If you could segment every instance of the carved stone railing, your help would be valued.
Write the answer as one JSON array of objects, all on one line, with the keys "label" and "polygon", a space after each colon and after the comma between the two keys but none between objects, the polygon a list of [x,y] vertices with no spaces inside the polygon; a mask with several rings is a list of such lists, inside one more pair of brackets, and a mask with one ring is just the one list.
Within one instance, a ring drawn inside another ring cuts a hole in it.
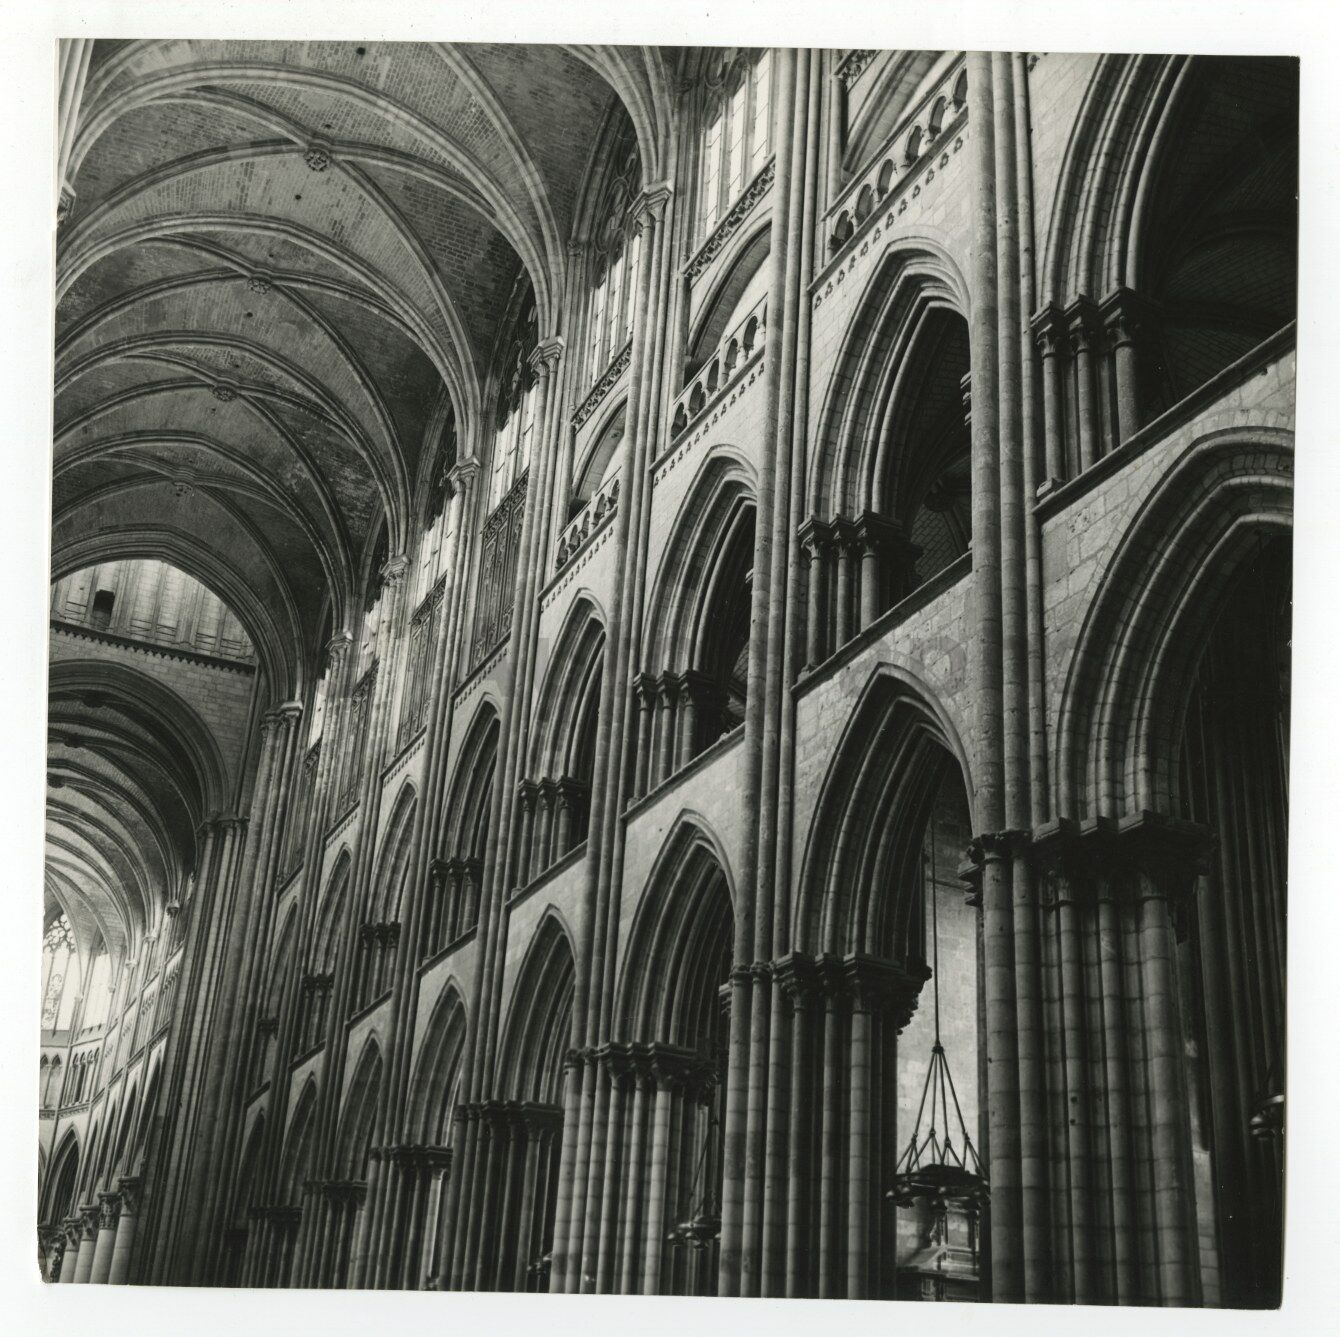
[{"label": "carved stone railing", "polygon": [[700,275],[722,251],[770,189],[775,175],[775,159],[770,157],[686,264],[684,274],[690,281]]},{"label": "carved stone railing", "polygon": [[962,56],[952,64],[915,108],[905,116],[863,172],[852,182],[826,214],[827,255],[830,260],[846,248],[862,225],[890,196],[926,169],[932,156],[966,115],[968,100],[967,74]]},{"label": "carved stone railing", "polygon": [[763,350],[766,342],[767,298],[765,294],[723,338],[715,351],[677,398],[673,411],[670,439],[677,439],[724,393]]},{"label": "carved stone railing", "polygon": [[604,479],[596,492],[577,514],[568,522],[559,539],[555,564],[555,572],[561,571],[586,542],[617,509],[621,476],[617,473],[611,477]]},{"label": "carved stone railing", "polygon": [[589,419],[627,370],[631,361],[632,342],[631,338],[615,356],[575,412],[572,419],[572,427],[577,430]]},{"label": "carved stone railing", "polygon": [[519,478],[485,523],[481,539],[479,575],[469,668],[473,670],[510,631],[513,609],[515,574],[529,478],[528,471]]},{"label": "carved stone railing", "polygon": [[850,88],[859,78],[879,53],[878,49],[851,49],[838,64],[834,72],[845,88]]}]

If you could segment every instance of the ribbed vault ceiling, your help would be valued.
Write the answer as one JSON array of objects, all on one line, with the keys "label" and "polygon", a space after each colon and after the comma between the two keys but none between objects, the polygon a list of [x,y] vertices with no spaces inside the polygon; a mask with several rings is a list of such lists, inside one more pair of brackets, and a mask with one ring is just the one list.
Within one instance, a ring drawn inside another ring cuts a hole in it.
[{"label": "ribbed vault ceiling", "polygon": [[[68,160],[73,203],[58,233],[53,512],[53,575],[120,558],[160,558],[199,579],[231,606],[253,640],[270,704],[307,692],[325,631],[352,623],[371,553],[412,547],[415,504],[450,421],[462,452],[474,452],[489,416],[489,368],[511,298],[523,274],[533,284],[542,335],[560,333],[559,312],[583,184],[602,127],[621,103],[639,135],[648,181],[663,178],[670,80],[660,52],[640,49],[285,42],[117,41],[95,43]],[[47,908],[65,907],[83,944],[102,936],[115,956],[151,924],[197,862],[196,829],[236,800],[238,776],[223,773],[214,740],[147,675],[56,665],[51,680]]]},{"label": "ribbed vault ceiling", "polygon": [[248,629],[277,692],[299,691],[313,670],[320,628],[348,621],[367,554],[385,519],[390,552],[412,542],[413,493],[451,411],[467,451],[485,415],[489,365],[506,305],[523,270],[534,286],[542,333],[554,332],[580,191],[602,122],[619,97],[643,140],[649,179],[661,170],[652,136],[664,122],[668,75],[655,50],[471,45],[167,41],[96,43],[69,162],[75,203],[59,234],[53,543],[57,573],[107,557],[159,556],[198,576],[230,602]]}]

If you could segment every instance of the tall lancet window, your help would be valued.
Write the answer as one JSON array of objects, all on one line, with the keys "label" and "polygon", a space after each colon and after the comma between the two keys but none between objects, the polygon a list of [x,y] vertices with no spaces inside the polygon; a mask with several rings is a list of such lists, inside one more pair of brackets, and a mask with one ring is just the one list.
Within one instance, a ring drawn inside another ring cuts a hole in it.
[{"label": "tall lancet window", "polygon": [[615,146],[593,226],[587,341],[587,381],[594,382],[630,339],[636,304],[636,277],[639,265],[640,237],[635,224],[634,208],[641,185],[640,157],[631,132]]},{"label": "tall lancet window", "polygon": [[78,992],[78,958],[73,932],[67,916],[62,912],[49,926],[43,940],[43,1000],[41,1025],[44,1030],[68,1029]]},{"label": "tall lancet window", "polygon": [[699,237],[706,237],[766,162],[770,149],[771,51],[739,51],[727,48],[721,52],[707,78],[708,97],[704,110],[700,165]]},{"label": "tall lancet window", "polygon": [[500,364],[496,418],[496,432],[490,486],[489,511],[494,509],[528,468],[536,432],[537,378],[530,358],[538,342],[537,319],[534,297],[527,284],[512,337],[505,347]]}]

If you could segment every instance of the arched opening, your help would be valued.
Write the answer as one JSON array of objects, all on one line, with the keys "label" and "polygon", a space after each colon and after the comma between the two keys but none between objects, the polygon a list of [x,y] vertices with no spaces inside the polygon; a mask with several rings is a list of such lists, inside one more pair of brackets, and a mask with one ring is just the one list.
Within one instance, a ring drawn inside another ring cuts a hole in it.
[{"label": "arched opening", "polygon": [[43,1207],[40,1220],[53,1227],[60,1225],[68,1218],[74,1215],[78,1205],[76,1199],[79,1180],[80,1160],[78,1139],[72,1131],[65,1135],[57,1152],[49,1164],[43,1183]]},{"label": "arched opening", "polygon": [[448,805],[443,857],[433,862],[430,910],[424,918],[424,939],[420,956],[432,955],[461,939],[477,926],[491,826],[494,781],[500,728],[497,712],[486,703],[473,722],[456,769]]},{"label": "arched opening", "polygon": [[257,1018],[248,1086],[249,1092],[257,1089],[271,1074],[278,1045],[278,1029],[281,1012],[295,967],[297,920],[297,906],[289,905],[276,938],[270,961],[263,999],[263,1010]]},{"label": "arched opening", "polygon": [[350,1003],[353,1012],[363,1011],[390,990],[399,953],[406,889],[412,870],[413,853],[412,842],[417,797],[412,785],[406,784],[397,800],[387,831],[374,881],[368,917],[360,927]]},{"label": "arched opening", "polygon": [[446,1178],[460,1147],[455,1134],[467,1026],[466,1010],[455,984],[448,985],[435,1006],[411,1083],[409,1124],[413,1132],[413,1145],[402,1149],[393,1163],[403,1182],[400,1196],[401,1210],[383,1256],[370,1260],[371,1272],[364,1284],[401,1289],[440,1288],[448,1261],[441,1256],[447,1212]]},{"label": "arched opening", "polygon": [[[1285,981],[1292,554],[1288,537],[1263,537],[1239,568],[1206,639],[1187,706],[1180,761],[1182,815],[1216,831],[1218,855],[1195,889],[1195,909],[1179,948],[1191,1086],[1193,1152],[1202,1217],[1218,1221],[1220,1302],[1227,1306],[1273,1308],[1280,1302],[1282,1280],[1284,1099],[1286,1086]],[[1205,1199],[1214,1198],[1212,1218]]]},{"label": "arched opening", "polygon": [[1184,71],[1144,189],[1145,211],[1136,224],[1128,281],[1149,304],[1155,338],[1144,388],[1150,402],[1146,418],[1181,399],[1295,318],[1297,290],[1298,106],[1299,65],[1296,59],[1195,57]]},{"label": "arched opening", "polygon": [[515,874],[517,885],[525,885],[585,841],[588,827],[604,666],[605,632],[592,604],[581,598],[572,607],[547,668],[535,718],[539,725],[531,751],[530,778],[521,788],[519,857]]},{"label": "arched opening", "polygon": [[369,1161],[377,1119],[383,1071],[381,1048],[373,1037],[365,1045],[348,1092],[336,1142],[336,1175],[322,1183],[323,1209],[315,1215],[329,1244],[310,1261],[308,1283],[314,1287],[343,1289],[350,1286],[355,1244],[366,1225],[364,1209]]},{"label": "arched opening", "polygon": [[261,1217],[261,1229],[254,1256],[254,1267],[247,1279],[247,1284],[263,1287],[284,1288],[291,1283],[298,1231],[304,1215],[311,1210],[311,1195],[308,1189],[316,1150],[317,1094],[315,1082],[309,1078],[296,1105],[279,1162],[281,1169],[276,1205]]},{"label": "arched opening", "polygon": [[631,941],[620,1020],[625,1036],[613,1117],[622,1114],[628,1171],[620,1183],[620,1272],[601,1279],[598,1288],[652,1294],[717,1294],[725,1146],[729,1024],[727,1008],[735,923],[730,890],[718,847],[697,820],[685,820],[670,837],[647,887]]},{"label": "arched opening", "polygon": [[[606,485],[619,475],[623,464],[626,409],[626,404],[615,415],[602,431],[581,461],[574,480],[568,515],[569,520],[575,518],[597,495],[606,493]],[[592,516],[593,522],[602,519],[605,512]]]},{"label": "arched opening", "polygon": [[770,242],[770,230],[761,227],[742,248],[727,272],[717,284],[695,326],[686,354],[684,385],[689,384],[719,353],[721,360],[717,386],[726,383],[750,353],[741,346],[748,316],[764,313],[769,289],[767,259]]},{"label": "arched opening", "polygon": [[303,979],[295,1037],[297,1053],[306,1053],[326,1040],[338,957],[346,926],[344,922],[351,861],[347,851],[341,854],[323,897],[316,936],[311,948],[308,971]]},{"label": "arched opening", "polygon": [[755,528],[755,507],[750,474],[730,455],[719,455],[708,463],[683,504],[650,597],[643,671],[636,681],[639,712],[634,754],[634,794],[639,796],[660,785],[710,745],[743,722],[746,701]]},{"label": "arched opening", "polygon": [[806,663],[816,666],[897,602],[967,552],[971,535],[970,436],[965,402],[970,374],[966,299],[962,280],[946,256],[914,249],[888,254],[870,281],[839,362],[813,454],[810,491],[814,510],[801,526],[800,537],[808,563]]},{"label": "arched opening", "polygon": [[[1095,842],[1104,859],[1071,860],[1052,875],[1054,886],[1084,891],[1070,898],[1073,932],[1104,935],[1118,969],[1099,978],[1075,970],[1061,1010],[1069,1051],[1114,1052],[1108,1076],[1093,1079],[1130,1135],[1104,1167],[1114,1204],[1157,1239],[1147,1256],[1110,1246],[1097,1220],[1085,1222],[1108,1273],[1077,1278],[1095,1297],[1106,1284],[1119,1302],[1199,1303],[1257,1307],[1279,1303],[1286,1040],[1284,1007],[1292,491],[1292,441],[1286,434],[1259,429],[1221,432],[1193,444],[1140,508],[1117,549],[1081,631],[1063,699],[1058,812],[1086,816],[1077,843]],[[1116,1033],[1084,1005],[1100,993],[1121,1003],[1124,1026]],[[1044,956],[1044,968],[1065,975],[1065,937]],[[1152,1193],[1136,1158],[1146,1159],[1162,1193]]]},{"label": "arched opening", "polygon": [[847,725],[824,781],[804,860],[793,951],[781,972],[799,1084],[791,1110],[792,1173],[802,1179],[788,1268],[788,1293],[829,1298],[976,1299],[980,1280],[977,1206],[953,1198],[930,1204],[918,1197],[898,1207],[888,1196],[907,1165],[973,1167],[980,1143],[978,980],[980,953],[977,920],[958,875],[972,829],[968,782],[956,736],[946,717],[917,685],[893,670],[874,677]]},{"label": "arched opening", "polygon": [[248,1134],[230,1201],[228,1223],[223,1235],[223,1256],[219,1284],[229,1288],[243,1285],[243,1268],[252,1221],[251,1210],[259,1206],[256,1196],[265,1140],[266,1119],[263,1113],[256,1118]]},{"label": "arched opening", "polygon": [[[971,535],[970,488],[970,435],[963,399],[969,373],[968,327],[959,313],[940,307],[926,313],[897,372],[897,383],[881,449],[883,469],[877,482],[878,512],[890,516],[915,548],[910,582],[903,588],[914,588],[967,552]],[[881,612],[885,598],[876,600]]]},{"label": "arched opening", "polygon": [[[557,917],[548,914],[536,931],[516,979],[503,1032],[501,1098],[471,1107],[468,1112],[477,1122],[476,1156],[483,1156],[479,1265],[469,1272],[461,1231],[453,1242],[450,1276],[452,1289],[543,1291],[549,1287],[559,1189],[558,1176],[563,1124],[575,972],[570,939]],[[509,1193],[505,1191],[509,1165],[517,1170]]]}]

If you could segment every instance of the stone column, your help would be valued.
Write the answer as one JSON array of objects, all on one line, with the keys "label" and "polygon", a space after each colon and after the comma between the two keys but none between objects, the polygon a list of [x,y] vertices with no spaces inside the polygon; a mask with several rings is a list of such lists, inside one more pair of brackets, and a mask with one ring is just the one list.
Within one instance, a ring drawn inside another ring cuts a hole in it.
[{"label": "stone column", "polygon": [[88,1281],[93,1284],[104,1284],[109,1277],[119,1215],[120,1195],[114,1191],[99,1193],[99,1227]]},{"label": "stone column", "polygon": [[554,861],[554,830],[556,811],[557,789],[554,781],[546,779],[539,786],[539,810],[536,823],[535,865],[531,876],[538,876],[547,870]]},{"label": "stone column", "polygon": [[1101,454],[1101,406],[1099,398],[1097,361],[1101,336],[1097,313],[1091,302],[1081,297],[1064,312],[1068,323],[1070,345],[1074,358],[1076,378],[1076,403],[1079,450],[1079,469],[1082,473],[1096,463]]},{"label": "stone column", "polygon": [[526,886],[535,874],[535,824],[538,795],[538,788],[533,781],[523,780],[518,787],[519,823],[519,865],[516,879],[519,886]]},{"label": "stone column", "polygon": [[633,797],[640,798],[648,792],[649,776],[653,731],[652,727],[655,689],[654,678],[644,672],[635,678],[633,685],[638,710],[636,762]]},{"label": "stone column", "polygon": [[1061,376],[1061,360],[1067,345],[1064,317],[1056,306],[1048,305],[1033,317],[1032,328],[1042,362],[1043,406],[1045,447],[1045,484],[1056,486],[1067,479],[1065,405]]},{"label": "stone column", "polygon": [[856,564],[860,561],[850,522],[843,518],[834,521],[834,536],[837,566],[835,598],[835,649],[841,649],[851,638],[854,633],[854,581]]},{"label": "stone column", "polygon": [[657,682],[658,712],[659,717],[655,774],[655,784],[660,785],[669,779],[673,769],[676,699],[677,693],[673,675],[666,673]]},{"label": "stone column", "polygon": [[803,522],[799,532],[799,542],[808,562],[805,669],[816,668],[827,656],[827,586],[829,574],[829,547],[826,536],[826,527],[813,515]]},{"label": "stone column", "polygon": [[64,1219],[62,1223],[65,1244],[58,1281],[63,1284],[73,1284],[76,1279],[76,1264],[82,1238],[82,1226],[80,1217],[76,1215]]},{"label": "stone column", "polygon": [[81,1234],[72,1279],[77,1284],[88,1283],[93,1263],[99,1225],[99,1207],[95,1204],[83,1204],[79,1209],[79,1217],[81,1225]]},{"label": "stone column", "polygon": [[810,1209],[811,1160],[814,1075],[811,1054],[811,1018],[817,980],[809,959],[793,953],[779,961],[775,978],[790,1004],[792,1037],[791,1044],[790,1136],[787,1171],[788,1177],[785,1294],[789,1299],[807,1294],[809,1266],[814,1253],[809,1247],[808,1229]]},{"label": "stone column", "polygon": [[1139,342],[1143,333],[1142,315],[1138,296],[1133,290],[1124,287],[1116,290],[1103,301],[1100,311],[1112,355],[1117,416],[1116,443],[1121,445],[1141,427]]},{"label": "stone column", "polygon": [[142,1180],[138,1177],[124,1177],[119,1180],[120,1208],[115,1235],[108,1278],[109,1284],[126,1284],[128,1280],[137,1222],[142,1201]]}]

